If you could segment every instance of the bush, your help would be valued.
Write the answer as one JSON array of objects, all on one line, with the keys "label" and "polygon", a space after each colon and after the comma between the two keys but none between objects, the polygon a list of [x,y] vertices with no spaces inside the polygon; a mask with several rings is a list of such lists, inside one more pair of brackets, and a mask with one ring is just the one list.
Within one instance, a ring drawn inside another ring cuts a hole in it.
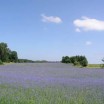
[{"label": "bush", "polygon": [[70,58],[67,56],[63,57],[62,58],[62,63],[70,63]]},{"label": "bush", "polygon": [[80,66],[85,67],[88,65],[88,62],[85,56],[73,56],[71,57],[66,56],[62,57],[62,63],[71,63],[76,66]]},{"label": "bush", "polygon": [[101,63],[100,68],[104,68],[104,64],[102,64]]},{"label": "bush", "polygon": [[0,59],[0,65],[3,65],[3,63]]},{"label": "bush", "polygon": [[82,60],[80,64],[81,66],[86,67],[88,64],[89,63],[85,60]]},{"label": "bush", "polygon": [[76,66],[80,66],[80,63],[77,61],[76,60],[73,64]]}]

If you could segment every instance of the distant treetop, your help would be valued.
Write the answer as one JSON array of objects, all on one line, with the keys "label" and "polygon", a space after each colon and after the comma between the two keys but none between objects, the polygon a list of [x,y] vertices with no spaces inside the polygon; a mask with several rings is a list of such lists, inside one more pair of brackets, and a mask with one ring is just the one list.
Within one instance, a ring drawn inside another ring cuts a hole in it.
[{"label": "distant treetop", "polygon": [[62,59],[62,61],[60,62],[65,63],[72,63],[74,65],[80,66],[79,65],[83,67],[86,67],[88,64],[87,58],[85,56],[81,56],[77,55],[78,56],[73,56],[71,57],[67,56],[63,56]]}]

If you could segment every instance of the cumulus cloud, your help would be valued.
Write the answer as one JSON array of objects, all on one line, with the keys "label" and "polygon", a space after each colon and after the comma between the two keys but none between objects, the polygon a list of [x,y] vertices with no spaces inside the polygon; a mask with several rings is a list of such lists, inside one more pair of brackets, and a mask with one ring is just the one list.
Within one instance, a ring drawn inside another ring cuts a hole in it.
[{"label": "cumulus cloud", "polygon": [[91,41],[86,41],[86,45],[88,46],[93,44],[92,43]]},{"label": "cumulus cloud", "polygon": [[77,19],[73,21],[73,22],[76,27],[76,32],[83,31],[88,31],[93,30],[100,31],[104,31],[104,21],[99,20],[87,17],[82,17],[81,19]]},{"label": "cumulus cloud", "polygon": [[41,15],[42,17],[42,21],[45,22],[52,23],[56,23],[57,24],[62,22],[61,18],[56,16],[47,16],[43,14]]}]

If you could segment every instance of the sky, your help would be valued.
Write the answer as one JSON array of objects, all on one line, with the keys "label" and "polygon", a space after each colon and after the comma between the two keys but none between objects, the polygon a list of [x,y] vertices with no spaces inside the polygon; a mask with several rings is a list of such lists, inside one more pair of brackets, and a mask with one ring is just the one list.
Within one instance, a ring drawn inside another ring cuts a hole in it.
[{"label": "sky", "polygon": [[20,58],[22,58],[34,60],[41,60],[56,61],[60,61],[62,58],[62,56],[68,56],[83,55],[87,58],[89,63],[99,63],[103,62],[101,61],[104,56],[104,47],[103,49],[104,41],[104,0],[0,0],[0,42],[4,42],[8,44],[8,47],[12,50],[13,50],[17,51],[19,59]]}]

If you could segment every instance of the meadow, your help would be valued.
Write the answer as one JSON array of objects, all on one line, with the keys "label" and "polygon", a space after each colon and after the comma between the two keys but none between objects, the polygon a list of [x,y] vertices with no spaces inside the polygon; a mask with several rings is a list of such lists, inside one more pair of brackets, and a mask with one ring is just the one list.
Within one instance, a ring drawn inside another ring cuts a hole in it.
[{"label": "meadow", "polygon": [[100,65],[104,65],[102,64],[88,64],[87,68],[104,68]]},{"label": "meadow", "polygon": [[20,63],[18,64],[9,64],[0,66],[0,104],[104,104],[104,70],[102,69],[98,69],[76,68],[69,64],[55,63]]}]

